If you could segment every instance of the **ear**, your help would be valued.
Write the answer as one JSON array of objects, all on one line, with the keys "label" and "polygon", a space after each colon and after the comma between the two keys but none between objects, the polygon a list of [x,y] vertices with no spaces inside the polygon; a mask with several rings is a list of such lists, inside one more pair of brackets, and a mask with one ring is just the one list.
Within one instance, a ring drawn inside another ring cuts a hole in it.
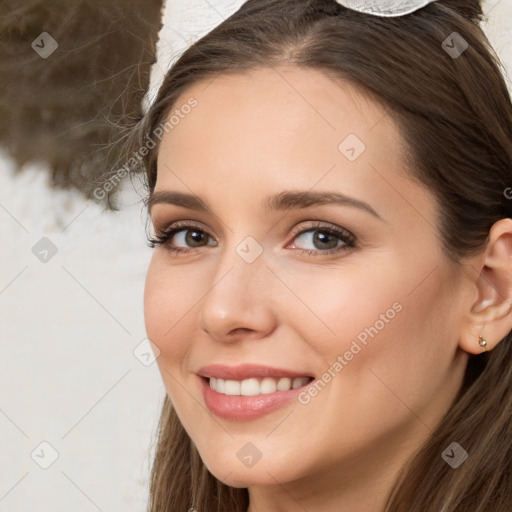
[{"label": "ear", "polygon": [[459,345],[465,351],[471,354],[479,354],[485,351],[479,343],[480,336],[487,341],[486,350],[491,350],[512,330],[512,219],[500,219],[492,226],[484,253],[473,260],[471,266],[473,283],[476,288],[476,298],[471,302],[467,321],[461,334]]}]

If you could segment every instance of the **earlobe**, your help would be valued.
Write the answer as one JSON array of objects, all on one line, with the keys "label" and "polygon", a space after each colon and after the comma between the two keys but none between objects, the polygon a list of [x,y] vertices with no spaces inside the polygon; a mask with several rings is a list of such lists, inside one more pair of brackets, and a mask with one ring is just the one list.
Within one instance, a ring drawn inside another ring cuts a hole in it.
[{"label": "earlobe", "polygon": [[484,349],[482,350],[487,351],[487,347],[488,343],[486,339],[484,337],[480,336],[479,337],[479,345]]},{"label": "earlobe", "polygon": [[474,284],[477,290],[476,298],[472,304],[468,313],[468,321],[464,333],[461,333],[460,345],[462,349],[471,354],[476,354],[491,350],[512,330],[512,219],[502,219],[494,224],[489,233],[489,239],[484,253],[475,261],[478,261],[477,267],[473,265]]}]

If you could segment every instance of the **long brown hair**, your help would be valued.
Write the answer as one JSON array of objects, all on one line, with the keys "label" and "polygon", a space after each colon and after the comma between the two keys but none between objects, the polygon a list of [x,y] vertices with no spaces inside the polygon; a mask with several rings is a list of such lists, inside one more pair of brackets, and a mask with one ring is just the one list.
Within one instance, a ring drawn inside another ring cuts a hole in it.
[{"label": "long brown hair", "polygon": [[[376,17],[348,10],[333,0],[248,0],[238,11],[186,51],[168,73],[152,107],[136,129],[131,141],[136,146],[164,122],[180,96],[194,83],[223,74],[285,64],[322,71],[349,81],[386,109],[397,124],[408,149],[407,163],[412,175],[431,190],[439,203],[439,238],[447,255],[455,261],[484,249],[491,226],[499,219],[512,217],[512,203],[503,192],[512,185],[512,105],[499,62],[480,27],[481,5],[475,0],[439,0],[410,15],[397,18]],[[455,403],[408,466],[404,468],[390,496],[386,510],[394,512],[510,512],[512,503],[512,341],[510,333],[493,351],[469,357],[465,378]],[[166,396],[161,417],[150,487],[149,512],[187,511],[191,507],[200,512],[243,512],[248,506],[248,490],[228,487],[208,472]],[[468,460],[455,471],[441,457],[442,452],[455,440],[470,454]],[[156,180],[158,143],[144,160],[147,189],[152,194]]]}]

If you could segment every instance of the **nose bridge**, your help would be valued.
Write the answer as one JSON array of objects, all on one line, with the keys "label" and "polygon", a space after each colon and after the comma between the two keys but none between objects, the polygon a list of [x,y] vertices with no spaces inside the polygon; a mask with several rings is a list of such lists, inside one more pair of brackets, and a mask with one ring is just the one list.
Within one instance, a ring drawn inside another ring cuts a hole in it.
[{"label": "nose bridge", "polygon": [[253,236],[247,236],[237,243],[236,234],[232,233],[228,238],[224,247],[217,261],[217,266],[215,274],[215,282],[219,282],[226,277],[229,283],[224,284],[229,288],[239,288],[248,292],[253,285],[262,282],[269,271],[266,267],[266,256],[262,245]]},{"label": "nose bridge", "polygon": [[247,237],[237,244],[228,243],[216,261],[210,288],[201,302],[199,319],[201,328],[212,336],[220,340],[228,340],[233,331],[239,329],[264,332],[273,329],[274,317],[271,302],[269,280],[272,275],[266,265],[263,248],[253,237]]}]

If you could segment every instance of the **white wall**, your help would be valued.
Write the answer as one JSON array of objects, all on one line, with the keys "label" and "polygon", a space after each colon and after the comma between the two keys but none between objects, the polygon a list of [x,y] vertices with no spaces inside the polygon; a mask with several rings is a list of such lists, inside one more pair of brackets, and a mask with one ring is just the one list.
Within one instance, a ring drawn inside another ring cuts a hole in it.
[{"label": "white wall", "polygon": [[[0,512],[73,510],[77,512],[104,511],[143,512],[146,501],[150,443],[164,391],[155,364],[146,367],[132,353],[145,337],[142,302],[144,279],[151,252],[146,245],[144,208],[130,183],[126,184],[122,200],[126,206],[118,213],[102,213],[101,208],[82,200],[78,194],[53,190],[47,186],[45,169],[32,166],[15,176],[12,164],[3,156],[0,164]],[[165,40],[159,46],[159,63],[154,70],[152,83],[154,92],[168,64],[188,43],[214,26],[238,7],[242,1],[169,0],[165,13]],[[492,14],[485,27],[502,58],[512,70],[512,1],[487,0],[485,9]],[[32,253],[32,247],[43,237],[49,237],[58,252],[45,264]],[[47,441],[59,455],[47,470],[37,465],[51,462],[52,448],[39,444]]]}]

